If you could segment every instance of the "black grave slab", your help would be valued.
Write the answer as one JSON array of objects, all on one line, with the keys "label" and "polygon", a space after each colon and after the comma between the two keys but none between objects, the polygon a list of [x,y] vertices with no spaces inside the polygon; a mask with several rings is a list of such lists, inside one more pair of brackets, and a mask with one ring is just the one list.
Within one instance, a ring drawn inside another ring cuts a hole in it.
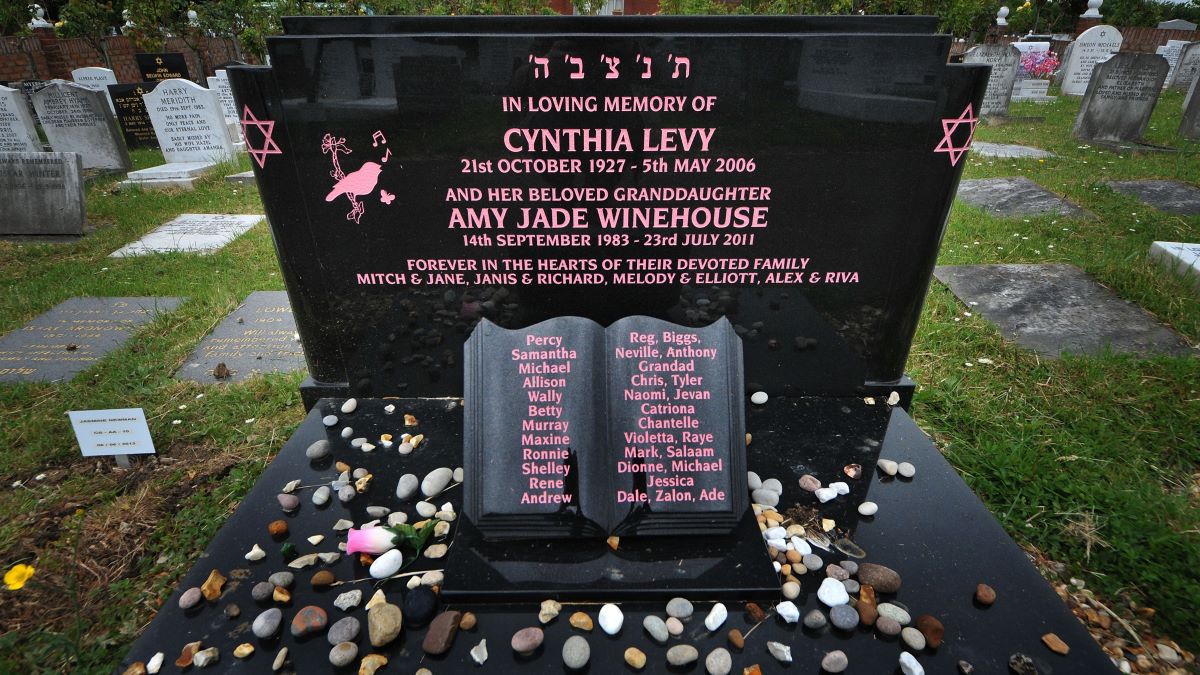
[{"label": "black grave slab", "polygon": [[1189,216],[1200,215],[1200,189],[1192,185],[1172,180],[1137,180],[1133,181],[1111,181],[1106,184],[1115,191],[1134,197],[1158,210],[1178,215]]},{"label": "black grave slab", "polygon": [[1003,177],[999,178],[975,179],[961,181],[957,195],[962,201],[984,210],[991,215],[1001,217],[1015,217],[1051,214],[1072,217],[1087,217],[1087,212],[1025,177]]},{"label": "black grave slab", "polygon": [[154,320],[158,315],[174,310],[184,299],[173,297],[81,297],[67,300],[15,330],[0,338],[0,382],[51,381],[68,380],[122,345],[138,327]]},{"label": "black grave slab", "polygon": [[[590,673],[625,673],[622,650],[634,645],[650,656],[645,672],[679,672],[666,666],[665,647],[651,643],[640,625],[647,613],[663,615],[663,602],[623,601],[624,629],[616,636],[572,630],[565,617],[579,609],[596,617],[596,604],[566,605],[558,618],[545,626],[545,645],[531,657],[517,657],[507,645],[515,630],[536,624],[537,603],[449,603],[444,606],[477,613],[477,628],[461,632],[446,656],[423,656],[420,646],[426,629],[408,627],[392,645],[370,649],[362,605],[348,613],[331,607],[336,595],[352,588],[363,590],[363,604],[378,585],[397,604],[406,592],[403,578],[379,583],[363,582],[314,591],[307,581],[316,567],[297,570],[292,602],[284,607],[283,637],[259,641],[247,626],[265,606],[252,601],[249,588],[285,565],[266,533],[267,522],[283,517],[290,525],[288,539],[302,552],[335,550],[340,537],[329,528],[340,517],[365,522],[367,504],[389,505],[412,514],[412,504],[397,504],[391,490],[401,472],[424,473],[438,466],[458,465],[463,411],[455,401],[422,399],[360,400],[357,412],[342,419],[368,437],[403,429],[401,413],[414,413],[430,443],[407,456],[354,450],[320,419],[341,401],[318,403],[241,503],[129,651],[117,672],[162,650],[171,663],[185,643],[195,640],[220,649],[222,671],[268,673],[279,646],[289,648],[291,671],[335,672],[327,663],[330,646],[322,635],[296,641],[286,630],[297,609],[312,603],[327,609],[331,620],[355,615],[365,626],[357,641],[360,654],[379,652],[390,660],[385,672],[407,673],[424,666],[439,674],[479,672],[467,651],[484,638],[491,652],[485,670],[508,673],[562,673],[561,646],[570,634],[582,634],[591,645]],[[903,586],[895,597],[916,614],[932,613],[947,627],[946,640],[940,649],[923,651],[918,657],[928,673],[953,673],[960,658],[974,664],[975,672],[1004,673],[1012,652],[1030,654],[1040,672],[1067,675],[1115,673],[1116,669],[1029,561],[902,409],[866,405],[859,399],[772,399],[766,406],[749,408],[746,419],[755,441],[748,447],[750,469],[783,482],[785,502],[816,506],[815,498],[796,487],[798,476],[806,472],[831,481],[845,462],[880,456],[917,465],[913,480],[882,478],[872,471],[853,483],[851,496],[827,510],[867,553],[866,560],[888,565],[903,575]],[[814,632],[772,616],[748,637],[745,651],[733,652],[734,672],[757,662],[765,672],[817,672],[819,659],[830,649],[847,651],[855,673],[895,673],[902,645],[861,628],[845,634],[829,628]],[[312,467],[303,450],[319,437],[334,440],[334,457],[375,473],[372,490],[344,507],[336,501],[320,510],[310,504],[311,489],[301,490],[301,508],[293,515],[282,515],[274,497],[284,483],[299,478],[306,486],[336,477],[329,463]],[[696,645],[702,657],[716,647],[727,647],[725,632],[734,627],[745,633],[755,624],[737,603],[728,602],[729,620],[711,635],[701,624],[712,598],[695,595],[696,613],[679,642]],[[232,578],[221,599],[185,613],[176,604],[182,591],[202,583],[214,567]],[[802,615],[819,605],[814,593],[823,574],[800,576],[803,590],[796,602]],[[367,576],[358,562],[343,557],[328,568],[342,581]],[[784,668],[766,654],[766,641],[779,641],[791,647],[796,663]],[[974,586],[983,581],[997,589],[999,600],[988,609],[973,605]],[[1049,653],[1039,638],[1052,631],[1072,647],[1069,657]],[[869,519],[850,514],[862,498],[877,502],[880,511]],[[233,646],[248,641],[258,648],[246,661],[232,658]],[[269,552],[265,560],[249,563],[242,557],[256,542]],[[681,551],[671,573],[691,571],[694,562]],[[230,602],[242,608],[238,620],[225,619],[221,611]],[[459,487],[438,498],[461,506]],[[304,538],[319,532],[327,537],[318,547],[309,546]],[[412,570],[431,569],[436,561],[420,560]],[[757,559],[750,553],[744,563],[766,561],[761,547]],[[839,554],[819,552],[828,563],[842,559]],[[398,407],[391,417],[381,413],[385,403]],[[450,549],[451,562],[458,553],[457,544]]]},{"label": "black grave slab", "polygon": [[110,99],[114,104],[117,120],[122,130],[128,148],[159,147],[159,143],[143,98],[144,94],[153,90],[157,83],[151,82],[108,85]]},{"label": "black grave slab", "polygon": [[[254,291],[208,335],[201,342],[175,374],[174,378],[207,384],[245,381],[258,374],[300,371],[305,368],[303,350],[296,336],[295,322],[286,292],[280,291]],[[216,378],[214,371],[222,362],[230,374],[223,378]]]},{"label": "black grave slab", "polygon": [[1195,352],[1183,338],[1138,306],[1121,299],[1077,267],[1064,264],[1027,265],[938,266],[935,277],[948,286],[961,301],[970,303],[985,318],[996,325],[1003,335],[1026,348],[1048,357],[1057,358],[1064,352],[1074,354],[1098,354],[1108,350],[1145,356],[1190,354]]},{"label": "black grave slab", "polygon": [[[296,19],[296,30],[327,34],[272,37],[270,68],[234,67],[229,70],[238,105],[250,108],[249,148],[313,379],[302,387],[309,405],[322,393],[460,395],[462,343],[482,316],[506,328],[523,328],[556,315],[581,315],[603,324],[637,313],[696,327],[726,315],[745,341],[746,380],[771,393],[848,395],[902,388],[903,368],[983,93],[986,67],[946,65],[951,37],[932,34],[928,18],[693,18],[478,18],[370,17],[349,22]],[[630,108],[504,111],[510,101],[672,97],[714,97],[713,109],[654,113]],[[765,226],[600,225],[600,214],[725,213],[737,208],[769,219]],[[637,139],[636,147],[514,146],[521,131],[562,133],[583,128]],[[709,150],[668,151],[644,140],[668,128],[713,131]],[[493,227],[461,227],[466,210],[507,209]],[[565,216],[574,207],[585,213],[583,225],[518,221],[523,214]],[[533,168],[545,160],[565,160],[562,170]],[[654,190],[631,200],[615,190]],[[384,261],[379,251],[403,251],[402,259]],[[714,190],[744,190],[718,200]],[[591,188],[590,197],[564,191]],[[685,189],[669,199],[663,189]]]},{"label": "black grave slab", "polygon": [[135,58],[143,81],[152,82],[157,82],[168,79],[191,79],[185,56],[181,53],[137,53]]}]

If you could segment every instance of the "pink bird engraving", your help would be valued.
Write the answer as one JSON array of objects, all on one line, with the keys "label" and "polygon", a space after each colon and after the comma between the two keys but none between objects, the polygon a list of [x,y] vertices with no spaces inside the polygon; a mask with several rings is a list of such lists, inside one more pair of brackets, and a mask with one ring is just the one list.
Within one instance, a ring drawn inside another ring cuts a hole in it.
[{"label": "pink bird engraving", "polygon": [[359,224],[361,216],[365,210],[364,205],[358,200],[359,196],[368,195],[374,191],[382,168],[380,164],[369,161],[363,164],[359,169],[346,175],[336,183],[330,193],[326,195],[325,201],[331,202],[344,193],[352,204],[352,211],[347,214],[346,218]]}]

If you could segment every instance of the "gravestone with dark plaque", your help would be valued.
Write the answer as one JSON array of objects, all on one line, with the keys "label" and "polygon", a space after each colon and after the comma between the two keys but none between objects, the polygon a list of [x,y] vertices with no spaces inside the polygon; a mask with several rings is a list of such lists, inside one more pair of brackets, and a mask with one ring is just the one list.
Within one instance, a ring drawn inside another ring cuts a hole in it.
[{"label": "gravestone with dark plaque", "polygon": [[102,169],[125,171],[130,168],[131,162],[119,129],[107,102],[107,94],[61,80],[54,80],[33,94],[33,102],[43,129],[52,148],[58,152],[75,152],[81,155],[84,169]]},{"label": "gravestone with dark plaque", "polygon": [[155,83],[142,82],[144,83],[108,85],[109,96],[115,107],[117,119],[122,130],[127,147],[132,148],[158,147],[158,141],[143,99],[144,94],[152,90]]},{"label": "gravestone with dark plaque", "polygon": [[183,301],[179,297],[81,297],[67,300],[15,330],[0,338],[0,382],[42,382],[67,380],[122,346],[137,328],[154,320],[159,314],[172,311]]},{"label": "gravestone with dark plaque", "polygon": [[84,182],[81,159],[77,153],[39,152],[0,152],[0,219],[0,235],[82,235],[85,218]]},{"label": "gravestone with dark plaque", "polygon": [[[332,22],[320,30],[394,31],[355,40],[345,35],[282,37],[271,42],[273,68],[235,67],[228,70],[239,102],[248,108],[244,130],[271,223],[295,223],[275,236],[313,380],[304,387],[306,401],[333,394],[384,395],[405,390],[448,395],[460,391],[462,343],[481,317],[507,328],[525,327],[568,311],[605,325],[635,313],[700,327],[727,315],[744,342],[747,382],[773,393],[855,394],[909,390],[901,372],[934,256],[916,243],[938,239],[979,113],[970,93],[983,68],[945,65],[946,37],[933,35],[926,19],[911,18],[866,36],[831,19],[809,17],[745,22],[766,35],[756,47],[727,34],[727,21],[640,17],[621,22],[621,42],[575,34],[551,40],[544,36],[579,24],[560,18],[530,21],[534,35],[489,36],[477,17],[458,23],[400,17]],[[899,185],[888,167],[915,162],[933,178]],[[432,42],[405,37],[452,24],[461,35]],[[882,200],[916,205],[919,217],[873,209]],[[334,54],[346,48],[359,59],[306,59],[305,50]],[[370,81],[372,85],[331,87],[309,104],[312,85]],[[404,251],[403,259],[385,264],[375,254],[381,249]],[[882,305],[895,288],[904,288],[905,302]],[[861,227],[883,246],[864,248]],[[832,135],[794,134],[818,126]],[[673,35],[667,43],[650,36],[663,29]],[[486,63],[462,58],[467,53],[486,54]],[[486,104],[489,124],[474,120]]]},{"label": "gravestone with dark plaque", "polygon": [[25,99],[19,90],[0,85],[0,152],[38,152],[44,149],[37,133],[36,124]]},{"label": "gravestone with dark plaque", "polygon": [[1139,143],[1142,138],[1159,95],[1168,70],[1168,63],[1161,55],[1125,52],[1115,54],[1097,63],[1073,126],[1073,135],[1081,140],[1123,143]]},{"label": "gravestone with dark plaque", "polygon": [[248,296],[243,304],[225,318],[212,333],[205,337],[175,374],[174,378],[207,384],[245,381],[256,375],[304,370],[304,355],[295,330],[295,321],[285,291],[255,291]]},{"label": "gravestone with dark plaque", "polygon": [[1123,36],[1115,27],[1107,25],[1099,25],[1088,29],[1079,35],[1071,44],[1068,56],[1065,60],[1061,85],[1063,94],[1083,96],[1088,86],[1096,63],[1119,51],[1123,41]]},{"label": "gravestone with dark plaque", "polygon": [[1007,115],[1017,74],[1020,68],[1021,52],[1011,45],[1003,44],[976,45],[965,54],[963,62],[969,64],[982,64],[991,66],[991,72],[980,112],[981,115]]},{"label": "gravestone with dark plaque", "polygon": [[157,82],[169,79],[190,79],[189,71],[185,56],[181,53],[137,53],[135,57],[141,77],[143,81]]},{"label": "gravestone with dark plaque", "polygon": [[20,90],[36,120],[37,114],[32,101],[32,94],[46,85],[51,81],[47,80],[20,80],[6,83],[8,87]]},{"label": "gravestone with dark plaque", "polygon": [[[946,65],[951,40],[921,17],[445,17],[288,18],[286,36],[269,39],[271,69],[232,67],[230,74],[310,368],[319,380],[304,387],[384,396],[320,399],[128,654],[122,668],[201,639],[224,658],[243,640],[258,648],[247,666],[317,669],[367,644],[329,646],[366,620],[373,645],[358,667],[463,672],[561,673],[588,641],[590,673],[622,672],[624,654],[575,629],[582,617],[542,618],[539,649],[501,648],[554,602],[622,603],[599,610],[601,627],[641,651],[649,672],[671,672],[649,619],[674,595],[691,600],[707,625],[686,635],[717,673],[729,628],[745,633],[814,672],[824,653],[851,645],[856,670],[895,671],[897,646],[869,629],[800,631],[798,617],[827,605],[866,600],[866,592],[793,566],[847,570],[863,555],[904,577],[881,597],[943,618],[954,637],[918,656],[931,672],[953,670],[959,659],[1002,667],[1016,649],[1029,654],[1039,671],[1077,674],[1113,671],[1112,664],[901,406],[902,368],[984,92],[985,67]],[[338,590],[296,582],[279,608],[256,603],[295,543],[294,569],[333,573]],[[1006,601],[980,611],[948,590],[1003,577]],[[216,603],[180,604],[216,568],[240,575]],[[254,630],[212,630],[230,604],[254,610]],[[917,464],[915,479],[873,474],[880,456]],[[762,621],[737,610],[743,600],[774,603],[779,620]],[[1040,645],[1049,629],[1072,646],[1063,660]],[[482,619],[450,645],[458,614],[472,610]],[[337,619],[326,640],[302,633],[322,615]],[[379,629],[401,607],[406,629],[394,640]],[[760,650],[728,654],[736,669],[766,658]],[[283,548],[267,539],[267,520],[286,522]],[[831,486],[819,496],[797,487],[805,473]],[[737,475],[740,453],[756,475]],[[738,503],[753,488],[753,509]]]}]

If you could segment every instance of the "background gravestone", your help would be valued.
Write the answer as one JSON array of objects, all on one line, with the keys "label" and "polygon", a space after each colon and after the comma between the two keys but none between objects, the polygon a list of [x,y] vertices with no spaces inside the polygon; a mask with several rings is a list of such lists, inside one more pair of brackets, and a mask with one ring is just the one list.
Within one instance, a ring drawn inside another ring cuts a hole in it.
[{"label": "background gravestone", "polygon": [[222,112],[227,121],[235,122],[239,120],[235,101],[230,83],[226,71],[222,69],[215,71],[215,75],[207,78],[209,89],[216,94],[221,107]]},{"label": "background gravestone", "polygon": [[138,83],[136,84],[115,84],[108,87],[109,97],[115,108],[117,119],[122,130],[127,147],[132,148],[158,147],[158,141],[142,96],[153,88],[154,83]]},{"label": "background gravestone", "polygon": [[77,153],[41,152],[0,152],[0,220],[0,234],[13,235],[82,235],[85,218],[84,182],[81,159]]},{"label": "background gravestone", "polygon": [[36,125],[24,97],[19,90],[0,85],[0,152],[38,152],[43,150],[42,143],[37,133]]},{"label": "background gravestone", "polygon": [[[280,372],[291,372],[305,369],[304,354],[296,333],[296,323],[285,291],[255,291],[248,296],[243,304],[226,317],[211,334],[205,337],[175,374],[174,378],[208,384],[220,381],[233,382],[246,380],[257,374]],[[229,371],[229,377],[221,379],[214,376],[214,370],[222,362]]]},{"label": "background gravestone", "polygon": [[999,217],[1012,217],[1051,214],[1073,217],[1084,217],[1088,214],[1083,210],[1025,177],[999,177],[995,178],[964,180],[960,182],[957,195],[962,201],[987,211],[991,215]]},{"label": "background gravestone", "polygon": [[0,382],[53,381],[68,380],[123,344],[137,328],[155,319],[159,313],[172,311],[183,301],[179,297],[82,297],[67,300],[0,339]]},{"label": "background gravestone", "polygon": [[22,80],[18,81],[13,81],[6,83],[10,88],[14,88],[20,90],[25,99],[29,109],[33,114],[36,121],[37,115],[33,105],[32,94],[48,84],[49,80]]},{"label": "background gravestone", "polygon": [[159,83],[154,90],[144,95],[145,104],[166,162],[216,162],[233,160],[234,149],[220,104],[213,92],[192,82],[181,79],[170,79]]},{"label": "background gravestone", "polygon": [[111,111],[116,112],[112,100],[108,98],[108,86],[118,84],[118,80],[113,70],[101,67],[85,67],[72,70],[72,79],[75,83],[90,89],[104,93]]},{"label": "background gravestone", "polygon": [[[1011,100],[1020,101],[1047,102],[1053,99],[1047,95],[1049,80],[1040,79],[1027,73],[1022,69],[1018,69]],[[1023,57],[1027,54],[1035,52],[1050,52],[1050,43],[1042,41],[1012,42],[1012,46],[1020,51]]]},{"label": "background gravestone", "polygon": [[1084,96],[1073,127],[1074,136],[1083,140],[1119,142],[1139,142],[1147,126],[1168,70],[1167,61],[1160,55],[1126,52],[1115,54],[1096,64],[1091,81]]},{"label": "background gravestone", "polygon": [[1007,115],[1009,105],[1020,64],[1021,52],[1011,45],[986,44],[976,46],[967,52],[963,62],[968,63],[989,65],[992,69],[981,107],[980,115]]},{"label": "background gravestone", "polygon": [[1181,136],[1193,140],[1200,140],[1200,96],[1196,96],[1196,91],[1200,84],[1200,76],[1193,79],[1186,98],[1180,126],[1178,132]]},{"label": "background gravestone", "polygon": [[248,230],[262,220],[262,216],[252,215],[209,214],[182,214],[136,241],[131,243],[112,253],[109,257],[129,257],[157,253],[185,252],[208,253],[218,250]]},{"label": "background gravestone", "polygon": [[1083,95],[1086,91],[1096,63],[1119,51],[1123,41],[1122,35],[1115,27],[1107,25],[1097,25],[1081,33],[1071,46],[1069,57],[1064,65],[1064,70],[1061,86],[1063,95]]},{"label": "background gravestone", "polygon": [[1200,215],[1200,189],[1192,185],[1172,180],[1134,180],[1130,181],[1111,181],[1106,184],[1115,191],[1134,197],[1143,203],[1163,212],[1186,216]]},{"label": "background gravestone", "polygon": [[1182,48],[1179,59],[1170,82],[1170,87],[1187,91],[1200,72],[1200,41],[1189,43]]},{"label": "background gravestone", "polygon": [[947,266],[935,268],[935,277],[948,286],[959,299],[970,304],[986,319],[996,325],[1005,337],[1046,357],[1057,358],[1064,352],[1075,354],[1099,354],[1110,348],[1115,353],[1186,355],[1193,351],[1186,341],[1137,305],[1124,301],[1078,268],[1068,264],[1010,265]]},{"label": "background gravestone", "polygon": [[182,79],[189,80],[190,76],[185,57],[182,53],[140,53],[135,56],[142,80],[156,82],[171,79]]},{"label": "background gravestone", "polygon": [[34,105],[46,136],[54,150],[58,152],[76,152],[80,154],[84,169],[98,168],[125,171],[131,167],[130,159],[114,117],[109,108],[107,94],[60,80],[55,80],[33,95]]},{"label": "background gravestone", "polygon": [[1180,59],[1183,48],[1190,43],[1186,41],[1176,40],[1168,40],[1167,44],[1161,46],[1156,49],[1156,53],[1162,56],[1168,61],[1169,67],[1168,73],[1164,84],[1164,88],[1168,86],[1174,80],[1175,71]]}]

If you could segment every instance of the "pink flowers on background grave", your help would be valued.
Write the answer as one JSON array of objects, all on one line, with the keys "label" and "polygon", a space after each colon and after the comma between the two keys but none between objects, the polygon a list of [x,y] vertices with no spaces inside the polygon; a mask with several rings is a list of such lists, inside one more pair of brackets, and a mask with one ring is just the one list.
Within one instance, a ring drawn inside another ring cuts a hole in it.
[{"label": "pink flowers on background grave", "polygon": [[1055,52],[1047,51],[1031,51],[1022,55],[1020,62],[1021,71],[1026,75],[1038,79],[1049,79],[1061,63]]}]

